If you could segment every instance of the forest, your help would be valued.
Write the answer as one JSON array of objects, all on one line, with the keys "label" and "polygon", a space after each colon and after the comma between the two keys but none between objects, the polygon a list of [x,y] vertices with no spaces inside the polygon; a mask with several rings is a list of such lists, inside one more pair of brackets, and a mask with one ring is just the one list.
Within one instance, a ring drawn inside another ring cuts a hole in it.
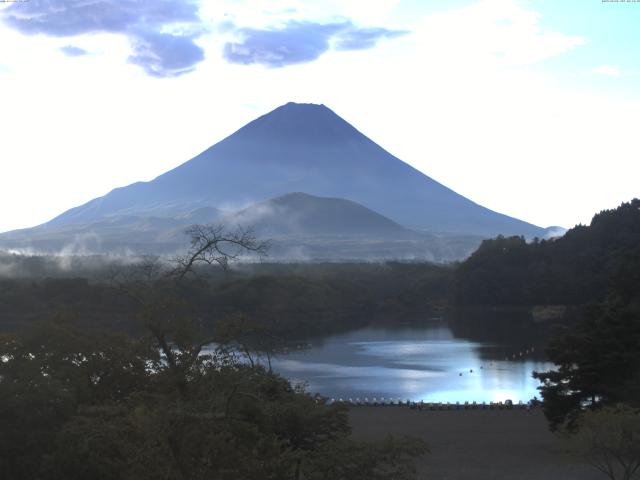
[{"label": "forest", "polygon": [[[316,308],[329,300],[328,313],[344,303],[327,281],[292,282],[289,278],[260,276],[230,280],[219,285],[220,304],[231,309],[212,326],[203,321],[210,284],[198,277],[198,266],[216,263],[224,268],[233,255],[222,250],[221,245],[229,242],[247,251],[260,248],[251,237],[218,236],[223,231],[207,229],[193,239],[192,249],[171,266],[150,258],[130,268],[111,271],[109,284],[94,284],[87,279],[60,278],[6,283],[16,287],[3,300],[14,298],[14,309],[28,309],[37,294],[39,303],[31,313],[54,311],[53,305],[66,305],[51,318],[28,319],[15,325],[19,330],[0,334],[0,470],[8,480],[39,479],[284,479],[354,479],[415,478],[414,458],[428,451],[422,440],[403,438],[364,442],[351,439],[345,405],[329,405],[273,372],[270,365],[252,359],[272,355],[290,344],[280,333],[286,330],[278,321],[283,311],[287,322],[295,320],[296,298],[318,296]],[[89,310],[97,304],[106,316],[117,310],[137,326],[118,332],[114,326],[88,325],[95,318]],[[273,294],[279,303],[262,305]],[[261,322],[249,317],[249,313],[260,314]],[[239,304],[248,306],[246,311],[234,311]]]},{"label": "forest", "polygon": [[640,200],[635,199],[612,210],[603,211],[596,215],[589,226],[577,226],[558,239],[525,242],[522,237],[498,238],[485,241],[471,257],[455,269],[451,294],[454,303],[467,308],[473,306],[529,307],[537,305],[560,305],[567,308],[556,326],[546,351],[548,358],[556,365],[552,370],[533,373],[541,382],[542,407],[552,430],[568,433],[569,444],[576,448],[599,470],[611,479],[622,478],[631,479],[640,466],[640,434],[637,410],[640,406]]},{"label": "forest", "polygon": [[[332,331],[359,326],[377,319],[424,315],[442,310],[448,301],[448,287],[452,273],[451,267],[430,264],[393,262],[379,263],[328,263],[282,264],[264,263],[231,266],[225,271],[218,267],[198,266],[198,275],[181,282],[180,291],[192,308],[202,319],[204,325],[212,328],[216,320],[231,314],[242,313],[270,324],[282,334],[298,336],[303,332],[310,334],[325,334]],[[135,333],[137,326],[135,319],[135,303],[122,287],[128,282],[138,278],[150,262],[157,263],[159,259],[141,259],[138,263],[126,264],[105,258],[73,259],[75,265],[63,270],[51,257],[33,257],[5,254],[0,259],[6,270],[21,271],[23,277],[0,277],[0,301],[3,306],[0,316],[0,329],[13,330],[56,313],[72,314],[78,317],[78,321],[88,326]]]},{"label": "forest", "polygon": [[[0,304],[0,424],[0,468],[8,479],[175,479],[233,478],[352,479],[415,478],[413,459],[429,451],[421,440],[395,437],[376,442],[362,442],[351,439],[345,406],[327,404],[277,375],[270,367],[271,356],[299,347],[301,339],[379,322],[395,323],[447,314],[457,308],[518,308],[526,312],[536,305],[570,306],[556,324],[546,352],[556,369],[533,374],[542,382],[543,409],[552,429],[584,433],[594,418],[589,413],[636,420],[640,394],[640,199],[614,209],[596,214],[590,226],[577,226],[559,239],[527,241],[520,237],[488,239],[468,260],[453,266],[406,262],[277,264],[266,261],[232,265],[225,253],[207,257],[196,238],[192,250],[170,262],[144,257],[135,262],[94,257],[65,259],[7,254],[0,255]],[[486,334],[487,325],[481,315],[453,328],[470,336]],[[507,335],[522,328],[519,324],[501,329]],[[247,238],[249,249],[257,245]]]},{"label": "forest", "polygon": [[571,229],[562,237],[528,242],[522,237],[500,237],[483,241],[478,250],[456,268],[451,291],[454,304],[462,306],[481,305],[581,305],[604,300],[613,287],[626,297],[633,294],[640,282],[640,200],[635,199],[615,209],[603,211],[595,215],[589,226],[579,225]]}]

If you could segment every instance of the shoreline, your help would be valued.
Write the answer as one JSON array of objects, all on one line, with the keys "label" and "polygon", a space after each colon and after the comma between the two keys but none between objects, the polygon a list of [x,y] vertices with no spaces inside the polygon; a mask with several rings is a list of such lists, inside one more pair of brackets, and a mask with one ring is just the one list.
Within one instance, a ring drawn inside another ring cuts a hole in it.
[{"label": "shoreline", "polygon": [[336,400],[333,398],[326,400],[326,404],[346,405],[350,408],[365,408],[369,407],[392,408],[406,408],[411,410],[442,411],[481,410],[524,410],[528,412],[538,407],[540,401],[536,398],[532,399],[527,402],[520,401],[516,402],[509,400],[497,402],[478,402],[474,401],[454,402],[430,402],[406,400],[407,401],[395,400],[391,400],[387,401],[383,398],[378,402],[374,396],[370,402],[365,397],[365,401],[354,401],[350,399],[346,401],[342,399]]}]

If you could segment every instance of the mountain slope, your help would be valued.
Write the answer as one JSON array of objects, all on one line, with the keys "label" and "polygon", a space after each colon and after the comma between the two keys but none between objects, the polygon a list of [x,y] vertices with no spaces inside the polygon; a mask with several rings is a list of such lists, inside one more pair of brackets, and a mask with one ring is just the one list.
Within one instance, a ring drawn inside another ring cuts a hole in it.
[{"label": "mountain slope", "polygon": [[296,192],[255,204],[223,219],[224,223],[251,227],[258,235],[267,236],[300,235],[304,236],[323,235],[363,235],[386,238],[402,238],[416,234],[385,217],[355,202],[337,198],[316,197],[304,193]]},{"label": "mountain slope", "polygon": [[444,262],[465,258],[481,243],[482,237],[465,235],[432,235],[411,230],[355,202],[343,199],[317,197],[302,193],[292,193],[280,197],[257,203],[236,212],[222,212],[216,209],[203,207],[187,213],[161,217],[148,215],[114,215],[87,222],[44,226],[0,235],[0,246],[4,248],[49,253],[78,254],[110,253],[129,254],[171,254],[186,250],[188,242],[185,230],[194,223],[221,223],[232,230],[238,227],[251,229],[260,239],[270,239],[269,257],[273,260],[362,260],[411,259]]},{"label": "mountain slope", "polygon": [[529,236],[544,236],[544,230],[528,223],[491,211],[459,195],[391,155],[323,105],[288,103],[257,119],[189,161],[149,182],[141,182],[117,189],[104,196],[72,209],[53,219],[47,226],[57,226],[87,223],[113,216],[129,215],[144,216],[164,216],[186,213],[202,207],[215,207],[225,204],[248,204],[294,192],[304,192],[319,196],[343,198],[357,202],[405,226],[435,232],[448,232],[486,236],[515,234]]}]

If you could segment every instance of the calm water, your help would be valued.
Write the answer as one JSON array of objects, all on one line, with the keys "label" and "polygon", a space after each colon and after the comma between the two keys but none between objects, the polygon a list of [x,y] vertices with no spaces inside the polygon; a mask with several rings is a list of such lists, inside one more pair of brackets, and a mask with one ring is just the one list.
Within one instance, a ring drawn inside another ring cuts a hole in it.
[{"label": "calm water", "polygon": [[307,383],[309,392],[337,398],[391,397],[395,398],[441,402],[528,400],[537,394],[538,382],[531,377],[532,371],[550,369],[552,364],[533,358],[532,354],[524,353],[525,348],[514,349],[503,345],[479,343],[456,337],[446,325],[434,325],[417,328],[368,328],[325,338],[308,350],[278,357],[273,363],[273,368],[291,381]]}]

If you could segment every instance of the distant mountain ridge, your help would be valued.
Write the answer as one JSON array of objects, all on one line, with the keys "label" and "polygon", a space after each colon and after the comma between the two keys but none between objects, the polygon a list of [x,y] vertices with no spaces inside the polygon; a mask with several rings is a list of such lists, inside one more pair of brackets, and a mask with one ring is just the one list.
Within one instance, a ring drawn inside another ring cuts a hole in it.
[{"label": "distant mountain ridge", "polygon": [[224,223],[250,226],[258,235],[368,235],[387,238],[412,236],[416,234],[393,221],[357,203],[345,199],[317,197],[299,192],[294,192],[262,202],[253,205],[222,219]]},{"label": "distant mountain ridge", "polygon": [[231,230],[237,228],[250,229],[258,238],[270,240],[269,258],[274,261],[339,260],[366,260],[375,261],[385,259],[424,260],[439,262],[453,261],[467,256],[481,243],[482,237],[463,235],[436,236],[410,230],[363,206],[349,200],[318,197],[298,192],[254,204],[235,212],[202,207],[191,212],[170,217],[127,215],[105,217],[92,222],[77,224],[49,225],[0,235],[0,247],[21,251],[55,254],[81,254],[110,253],[131,255],[152,253],[170,255],[184,250],[189,242],[184,230],[194,223],[221,223]]},{"label": "distant mountain ridge", "polygon": [[141,182],[115,189],[106,195],[63,213],[48,223],[56,226],[72,223],[83,223],[114,215],[159,215],[183,213],[202,207],[217,207],[223,204],[248,204],[295,192],[303,192],[317,196],[341,198],[357,202],[405,226],[433,232],[447,232],[487,236],[519,234],[529,237],[546,235],[544,229],[485,208],[461,196],[388,153],[324,105],[288,103],[256,119],[194,158],[149,182]]},{"label": "distant mountain ridge", "polygon": [[[277,258],[332,259],[362,259],[375,260],[395,258],[447,261],[465,258],[484,238],[500,234],[545,237],[548,231],[534,225],[489,210],[461,196],[388,153],[324,105],[288,103],[256,119],[194,158],[148,182],[139,182],[113,190],[106,195],[69,210],[39,227],[0,234],[0,248],[56,252],[61,251],[100,253],[119,252],[170,253],[185,247],[184,229],[191,224],[216,222],[253,228],[260,236],[274,239],[273,253]],[[231,211],[222,207],[230,205],[244,206]]]}]

